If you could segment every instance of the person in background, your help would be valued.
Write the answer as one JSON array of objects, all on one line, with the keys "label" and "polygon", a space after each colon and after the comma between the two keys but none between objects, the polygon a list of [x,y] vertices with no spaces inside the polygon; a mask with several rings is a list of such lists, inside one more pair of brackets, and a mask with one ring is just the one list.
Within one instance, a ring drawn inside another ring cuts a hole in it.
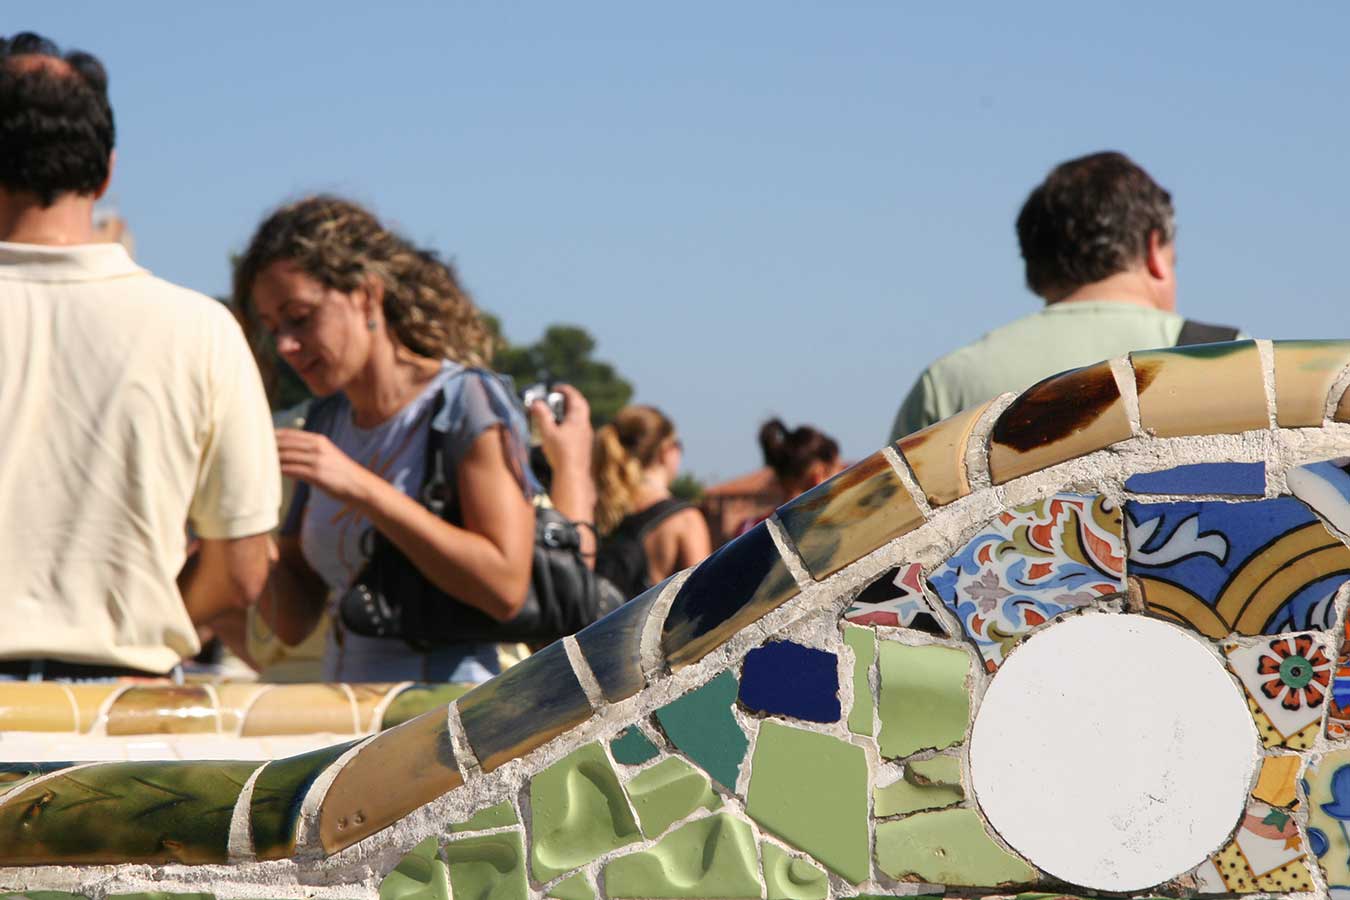
[{"label": "person in background", "polygon": [[672,574],[699,562],[711,552],[711,539],[706,522],[697,508],[672,496],[671,485],[679,472],[683,447],[670,420],[653,406],[633,405],[621,409],[612,421],[597,431],[594,468],[597,489],[596,524],[601,535],[595,571],[612,582],[629,599]]},{"label": "person in background", "polygon": [[[765,463],[773,472],[785,502],[817,486],[841,470],[839,447],[835,440],[812,426],[804,425],[790,430],[779,418],[767,420],[760,428],[759,440]],[[765,515],[747,518],[736,530],[736,535],[741,535],[769,517]]]},{"label": "person in background", "polygon": [[1002,326],[934,362],[921,375],[901,405],[891,428],[892,441],[1009,391],[1018,392],[1047,377],[1139,349],[1231,340],[1240,336],[1238,329],[1189,321],[1176,312],[1176,227],[1171,195],[1130,159],[1119,152],[1100,152],[1061,163],[1026,199],[1015,224],[1028,288],[1045,302],[1042,309]]},{"label": "person in background", "polygon": [[[7,428],[0,449],[0,589],[0,679],[99,679],[167,676],[200,650],[197,628],[228,629],[256,599],[269,576],[271,531],[277,523],[280,488],[276,449],[261,379],[242,332],[224,304],[154,277],[134,263],[122,245],[97,241],[93,207],[109,186],[114,160],[114,123],[103,65],[87,52],[61,53],[51,41],[28,32],[0,41],[0,416]],[[189,527],[197,550],[189,559]]]}]

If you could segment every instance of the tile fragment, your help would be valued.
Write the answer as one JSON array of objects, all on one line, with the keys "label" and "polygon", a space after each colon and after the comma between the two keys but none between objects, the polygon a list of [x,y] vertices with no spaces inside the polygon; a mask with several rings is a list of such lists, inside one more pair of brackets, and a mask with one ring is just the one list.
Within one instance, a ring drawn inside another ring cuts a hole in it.
[{"label": "tile fragment", "polygon": [[898,441],[896,446],[913,473],[931,506],[945,505],[971,493],[965,465],[966,446],[975,425],[992,402],[990,401],[960,412],[942,421],[905,437]]},{"label": "tile fragment", "polygon": [[748,747],[748,741],[732,713],[739,686],[732,672],[724,671],[707,683],[657,710],[655,716],[671,743],[728,790],[734,792],[741,765]]},{"label": "tile fragment", "polygon": [[744,659],[738,699],[750,711],[824,723],[837,722],[842,714],[838,693],[838,659],[835,654],[787,641],[773,641],[750,651]]},{"label": "tile fragment", "polygon": [[[1161,437],[1233,433],[1268,429],[1269,422],[1262,361],[1254,340],[1134,352],[1130,354],[1139,400],[1141,427]],[[1222,396],[1225,402],[1215,403],[1213,398]]]},{"label": "tile fragment", "polygon": [[443,854],[448,867],[452,893],[455,900],[528,900],[530,894],[527,882],[521,833],[516,830],[453,840],[444,846]]},{"label": "tile fragment", "polygon": [[1264,495],[1266,482],[1265,462],[1208,462],[1183,465],[1159,471],[1134,474],[1125,481],[1126,490],[1138,493],[1180,495],[1219,495],[1260,497]]},{"label": "tile fragment", "polygon": [[854,653],[853,698],[847,721],[848,728],[852,733],[869,736],[873,735],[874,705],[869,673],[876,659],[875,637],[871,630],[849,625],[845,625],[843,631],[844,640]]},{"label": "tile fragment", "polygon": [[604,866],[604,881],[607,895],[618,900],[633,898],[723,898],[727,900],[756,900],[762,896],[757,849],[752,831],[747,823],[726,813],[719,813],[688,823],[672,832],[650,849],[629,854],[613,860]]},{"label": "tile fragment", "polygon": [[963,742],[966,738],[970,713],[968,683],[970,657],[962,650],[939,646],[914,646],[883,640],[879,647],[880,686],[879,699],[880,730],[879,743],[882,757],[901,758],[926,749],[943,749]]},{"label": "tile fragment", "polygon": [[627,792],[638,815],[642,830],[647,837],[657,837],[673,823],[700,809],[714,810],[720,807],[722,801],[712,789],[706,776],[678,757],[670,757],[636,775],[627,783]]},{"label": "tile fragment", "polygon": [[876,849],[878,866],[889,876],[898,880],[916,879],[930,883],[957,886],[997,887],[1035,882],[1039,878],[1033,868],[995,843],[988,835],[978,813],[971,809],[959,808],[917,814],[901,819],[876,824]]},{"label": "tile fragment", "polygon": [[792,856],[772,843],[761,842],[761,853],[767,896],[767,900],[825,900],[828,893],[828,877],[824,871],[804,859]]},{"label": "tile fragment", "polygon": [[535,881],[546,882],[593,860],[604,853],[641,840],[642,836],[628,804],[622,787],[600,744],[592,743],[578,748],[532,778],[529,791],[532,814],[530,870]]}]

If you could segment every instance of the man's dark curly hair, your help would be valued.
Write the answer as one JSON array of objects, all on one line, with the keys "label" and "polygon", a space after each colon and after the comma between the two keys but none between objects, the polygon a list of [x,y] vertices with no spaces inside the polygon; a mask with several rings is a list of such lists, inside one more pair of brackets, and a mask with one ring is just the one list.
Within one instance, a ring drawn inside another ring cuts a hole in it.
[{"label": "man's dark curly hair", "polygon": [[1171,195],[1125,155],[1117,152],[1102,152],[1064,162],[1055,168],[1030,194],[1017,218],[1016,229],[1025,265],[1027,287],[1052,303],[1077,289],[1138,265],[1147,253],[1149,234],[1156,232],[1162,245],[1172,242],[1176,231]]},{"label": "man's dark curly hair", "polygon": [[77,50],[62,54],[56,44],[41,35],[25,32],[0,40],[0,162],[0,186],[12,191],[35,193],[44,206],[50,206],[62,193],[93,194],[107,182],[115,137],[114,120],[107,93],[107,74],[102,64],[93,55]]}]

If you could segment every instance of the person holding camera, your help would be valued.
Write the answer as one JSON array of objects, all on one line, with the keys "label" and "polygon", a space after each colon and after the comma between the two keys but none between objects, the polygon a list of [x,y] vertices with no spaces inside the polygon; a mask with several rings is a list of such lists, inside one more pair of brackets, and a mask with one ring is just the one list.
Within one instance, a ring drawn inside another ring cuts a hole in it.
[{"label": "person holding camera", "polygon": [[[281,640],[296,644],[312,630],[327,602],[333,609],[334,629],[327,639],[322,676],[328,681],[483,681],[499,671],[496,641],[483,638],[418,643],[416,634],[359,633],[349,626],[348,600],[372,579],[373,555],[384,546],[381,578],[403,590],[384,590],[394,602],[410,601],[428,583],[446,603],[462,604],[487,625],[510,622],[521,611],[530,590],[535,537],[534,479],[528,471],[526,417],[504,380],[485,370],[491,351],[491,337],[449,265],[387,228],[369,211],[341,198],[317,195],[279,208],[261,223],[235,270],[234,299],[252,326],[274,339],[277,353],[318,397],[303,430],[279,429],[276,436],[282,472],[300,482],[280,535],[278,563],[259,606]],[[542,426],[560,478],[557,493],[571,512],[589,512],[587,486],[570,481],[585,467],[590,423],[576,424],[586,404],[576,395],[571,416]]]}]

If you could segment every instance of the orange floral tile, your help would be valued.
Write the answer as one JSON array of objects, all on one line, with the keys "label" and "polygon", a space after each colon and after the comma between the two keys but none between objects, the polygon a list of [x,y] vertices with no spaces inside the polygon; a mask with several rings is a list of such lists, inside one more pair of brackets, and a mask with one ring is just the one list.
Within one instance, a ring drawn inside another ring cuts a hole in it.
[{"label": "orange floral tile", "polygon": [[1268,428],[1269,422],[1262,364],[1255,341],[1242,341],[1130,353],[1138,393],[1142,428],[1159,436],[1175,436],[1234,433]]},{"label": "orange floral tile", "polygon": [[906,461],[931,505],[936,506],[944,505],[969,494],[971,490],[966,471],[965,460],[966,447],[972,431],[981,416],[990,405],[991,401],[960,413],[901,439],[896,447]]},{"label": "orange floral tile", "polygon": [[1276,415],[1277,424],[1282,427],[1314,427],[1322,425],[1329,392],[1340,375],[1350,364],[1350,341],[1305,340],[1301,341],[1278,341],[1274,343],[1274,360]]}]

